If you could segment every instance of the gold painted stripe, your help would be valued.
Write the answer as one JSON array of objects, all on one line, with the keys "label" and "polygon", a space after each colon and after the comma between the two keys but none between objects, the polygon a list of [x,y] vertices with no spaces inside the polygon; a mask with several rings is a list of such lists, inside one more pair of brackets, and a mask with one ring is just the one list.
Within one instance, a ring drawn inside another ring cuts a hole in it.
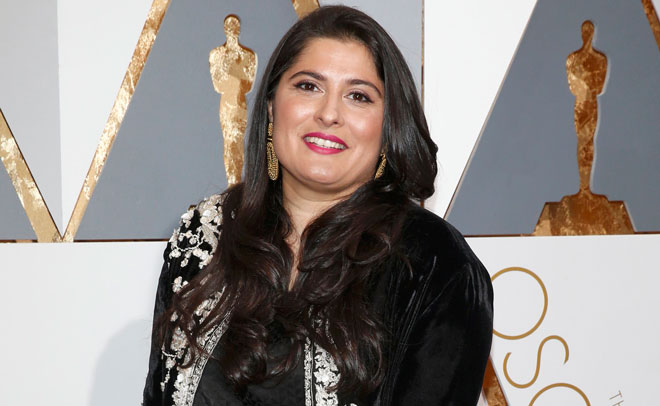
[{"label": "gold painted stripe", "polygon": [[292,0],[293,6],[297,14],[299,19],[303,18],[305,16],[315,10],[319,8],[318,0]]},{"label": "gold painted stripe", "polygon": [[0,157],[5,167],[33,229],[37,237],[37,242],[56,242],[61,241],[60,234],[46,205],[42,195],[11,131],[1,110],[0,111]]},{"label": "gold painted stripe", "polygon": [[488,406],[509,406],[506,398],[496,374],[491,359],[489,359],[486,368],[482,389]]},{"label": "gold painted stripe", "polygon": [[73,241],[99,178],[126,112],[165,14],[171,0],[154,0],[152,4],[132,58],[119,90],[90,167],[70,219],[63,240],[69,242]]},{"label": "gold painted stripe", "polygon": [[651,28],[659,49],[660,51],[660,21],[657,14],[653,4],[651,0],[642,0],[643,7],[649,21]]}]

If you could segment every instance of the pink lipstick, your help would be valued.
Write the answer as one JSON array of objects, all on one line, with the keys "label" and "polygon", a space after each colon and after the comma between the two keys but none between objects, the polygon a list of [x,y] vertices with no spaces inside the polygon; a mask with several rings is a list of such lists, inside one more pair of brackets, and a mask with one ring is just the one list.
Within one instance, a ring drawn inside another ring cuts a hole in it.
[{"label": "pink lipstick", "polygon": [[348,149],[348,147],[345,142],[336,136],[319,132],[313,132],[304,135],[303,140],[308,148],[315,152],[322,154],[336,154]]}]

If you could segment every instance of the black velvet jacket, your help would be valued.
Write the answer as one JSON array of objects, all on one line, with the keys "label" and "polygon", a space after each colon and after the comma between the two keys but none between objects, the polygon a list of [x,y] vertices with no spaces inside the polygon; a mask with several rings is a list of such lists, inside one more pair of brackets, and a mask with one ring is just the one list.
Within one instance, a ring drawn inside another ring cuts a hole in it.
[{"label": "black velvet jacket", "polygon": [[[422,208],[417,207],[410,210],[401,242],[401,251],[407,258],[410,268],[400,259],[391,259],[379,275],[372,295],[374,309],[380,313],[392,333],[386,347],[388,364],[386,376],[379,388],[366,399],[340,397],[326,389],[339,378],[336,367],[326,352],[312,343],[306,345],[304,363],[278,385],[252,388],[246,396],[239,399],[225,383],[215,361],[202,358],[186,369],[179,368],[175,362],[186,359],[188,350],[185,338],[175,334],[169,345],[152,349],[144,395],[144,405],[301,405],[310,406],[359,405],[476,405],[479,396],[492,338],[493,294],[489,275],[459,232],[441,218]],[[165,252],[165,262],[158,287],[154,320],[169,306],[172,295],[208,262],[217,243],[221,204],[219,196],[213,196],[182,216],[182,225],[174,234]],[[227,327],[224,322],[202,340],[202,345],[215,354],[220,350],[216,345]]]}]

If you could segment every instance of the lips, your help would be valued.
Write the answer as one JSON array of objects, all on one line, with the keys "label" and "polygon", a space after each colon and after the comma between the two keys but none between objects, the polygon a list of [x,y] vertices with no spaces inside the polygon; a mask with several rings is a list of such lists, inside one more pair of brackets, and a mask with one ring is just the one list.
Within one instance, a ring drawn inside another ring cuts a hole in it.
[{"label": "lips", "polygon": [[344,141],[333,135],[316,132],[304,134],[303,140],[308,148],[318,153],[325,154],[330,154],[339,153],[349,148]]}]

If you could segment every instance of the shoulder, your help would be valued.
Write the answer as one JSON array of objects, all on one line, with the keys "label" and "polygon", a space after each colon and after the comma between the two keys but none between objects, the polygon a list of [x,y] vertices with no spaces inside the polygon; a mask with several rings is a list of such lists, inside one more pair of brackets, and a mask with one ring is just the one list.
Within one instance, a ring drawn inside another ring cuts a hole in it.
[{"label": "shoulder", "polygon": [[450,285],[455,286],[459,285],[467,289],[477,289],[491,297],[490,277],[486,269],[470,247],[461,233],[449,223],[435,214],[421,207],[417,206],[410,210],[404,226],[401,243],[403,254],[407,259],[411,269],[412,275],[411,281],[422,284],[425,291],[428,291],[429,299],[436,294],[440,294]]},{"label": "shoulder", "polygon": [[159,280],[157,298],[162,304],[163,310],[171,305],[172,296],[196,276],[200,274],[201,270],[209,263],[218,245],[221,229],[223,195],[213,195],[188,209],[180,218],[179,225],[174,231],[164,251],[164,263]]},{"label": "shoulder", "polygon": [[200,269],[209,263],[217,247],[220,233],[222,218],[222,204],[224,195],[218,194],[206,198],[196,205],[191,207],[181,216],[178,228],[174,230],[164,254],[165,260],[172,267],[186,268],[191,267]]},{"label": "shoulder", "polygon": [[404,249],[414,257],[436,257],[447,263],[458,265],[479,261],[461,233],[448,222],[429,210],[417,206],[410,209],[404,228],[402,237]]}]

